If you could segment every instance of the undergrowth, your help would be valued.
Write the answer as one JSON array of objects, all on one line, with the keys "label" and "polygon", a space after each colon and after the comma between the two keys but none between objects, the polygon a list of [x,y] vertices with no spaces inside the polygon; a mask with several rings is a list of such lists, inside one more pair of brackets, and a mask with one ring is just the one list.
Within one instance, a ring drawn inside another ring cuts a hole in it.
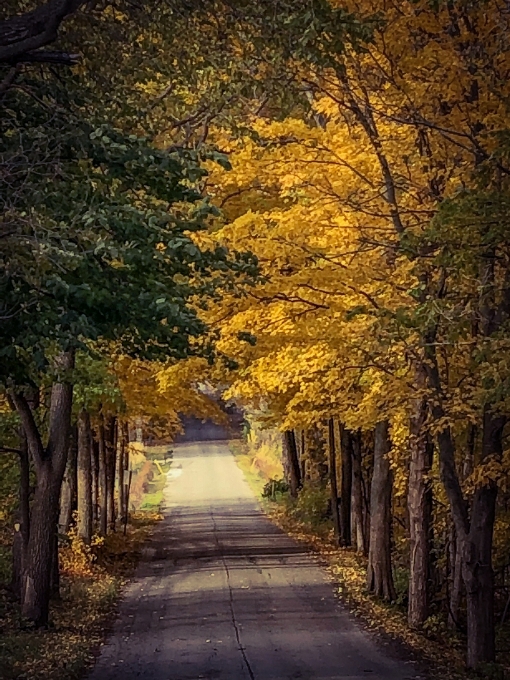
[{"label": "undergrowth", "polygon": [[[482,679],[487,680],[509,680],[510,674],[504,664],[495,664],[485,667],[476,673],[466,671],[464,665],[465,640],[446,627],[438,616],[430,616],[421,632],[412,630],[407,626],[406,605],[408,574],[399,569],[395,575],[398,595],[396,604],[389,605],[369,595],[366,588],[366,558],[352,549],[340,548],[334,542],[332,521],[329,510],[329,488],[318,485],[302,489],[297,499],[292,499],[286,491],[285,484],[281,482],[282,472],[276,465],[268,472],[267,462],[276,460],[277,452],[269,453],[265,447],[255,447],[245,442],[235,442],[231,447],[239,465],[244,472],[252,489],[261,499],[264,509],[273,522],[295,539],[303,543],[321,557],[339,597],[347,606],[350,611],[378,636],[403,644],[430,672],[430,677],[446,680]],[[500,630],[500,649],[507,648],[505,637]]]},{"label": "undergrowth", "polygon": [[[36,631],[27,629],[21,616],[18,604],[14,602],[7,587],[0,588],[0,679],[5,680],[78,680],[92,663],[96,652],[112,622],[122,587],[136,566],[142,545],[154,525],[161,517],[158,511],[166,476],[157,472],[147,483],[147,491],[140,501],[144,509],[130,515],[126,536],[120,530],[103,538],[95,537],[90,546],[85,545],[72,529],[68,536],[68,543],[59,550],[61,577],[60,599],[52,601],[50,627]],[[4,576],[3,583],[8,583],[10,552],[7,546],[2,545],[0,572]],[[163,474],[168,470],[170,462],[163,465]]]}]

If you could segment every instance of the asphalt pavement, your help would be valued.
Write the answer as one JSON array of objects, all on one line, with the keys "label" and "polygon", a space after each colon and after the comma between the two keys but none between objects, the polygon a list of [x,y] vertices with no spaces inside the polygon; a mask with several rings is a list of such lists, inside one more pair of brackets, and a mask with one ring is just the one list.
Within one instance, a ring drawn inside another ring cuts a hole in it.
[{"label": "asphalt pavement", "polygon": [[102,650],[89,680],[368,680],[407,680],[420,677],[409,663],[395,659],[352,618],[335,597],[333,587],[315,557],[273,525],[263,513],[224,441],[183,442],[174,447],[174,457],[165,492],[165,519],[159,523],[147,544],[135,576],[126,588],[112,636]]}]

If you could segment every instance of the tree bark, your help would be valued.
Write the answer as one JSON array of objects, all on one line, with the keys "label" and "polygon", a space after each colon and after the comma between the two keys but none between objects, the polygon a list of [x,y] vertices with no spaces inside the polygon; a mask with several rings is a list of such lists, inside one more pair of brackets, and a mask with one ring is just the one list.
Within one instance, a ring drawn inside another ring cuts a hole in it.
[{"label": "tree bark", "polygon": [[99,478],[99,444],[98,439],[99,435],[95,436],[91,430],[91,448],[92,496],[93,520],[93,525],[98,527],[99,521],[99,509],[100,501]]},{"label": "tree bark", "polygon": [[310,482],[324,482],[328,476],[328,470],[325,447],[325,442],[322,430],[319,425],[313,425],[306,431],[305,438],[306,463],[307,473],[307,477]]},{"label": "tree bark", "polygon": [[340,539],[342,547],[348,547],[352,545],[351,525],[352,499],[352,433],[345,427],[341,425],[340,447],[341,445],[341,502],[340,525]]},{"label": "tree bark", "polygon": [[108,527],[107,502],[108,493],[107,476],[106,444],[104,419],[101,414],[98,430],[98,456],[99,466],[98,485],[99,497],[98,501],[99,521],[99,535],[106,536]]},{"label": "tree bark", "polygon": [[67,534],[71,525],[73,512],[75,508],[76,499],[77,479],[77,428],[73,427],[71,432],[68,458],[61,491],[59,525],[59,533],[63,535]]},{"label": "tree bark", "polygon": [[353,432],[352,447],[352,523],[356,541],[356,551],[367,555],[367,550],[365,526],[363,511],[363,490],[361,431]]},{"label": "tree bark", "polygon": [[47,448],[43,447],[42,440],[31,409],[25,397],[16,391],[11,391],[10,395],[21,419],[36,472],[37,483],[33,501],[27,554],[22,593],[22,614],[37,626],[46,625],[48,621],[54,542],[57,531],[60,493],[68,452],[73,388],[65,373],[74,367],[74,353],[66,352],[58,356],[55,362],[57,371],[64,373],[52,384],[49,419],[49,434]]},{"label": "tree bark", "polygon": [[93,524],[92,474],[92,436],[90,424],[90,415],[83,409],[79,415],[78,420],[77,485],[77,534],[86,544],[90,544],[92,536]]},{"label": "tree bark", "polygon": [[451,590],[449,596],[449,601],[448,624],[451,629],[459,629],[459,615],[463,589],[462,566],[462,547],[457,537],[453,523],[450,530],[449,549],[451,575],[450,579],[451,585]]},{"label": "tree bark", "polygon": [[420,628],[429,616],[429,592],[430,570],[431,538],[432,506],[431,487],[429,477],[432,461],[432,452],[430,442],[425,429],[425,423],[427,415],[427,405],[424,399],[418,397],[415,401],[415,411],[410,424],[410,467],[409,472],[408,503],[410,535],[410,565],[408,611],[408,623],[413,628]]},{"label": "tree bark", "polygon": [[116,425],[117,421],[116,417],[109,417],[106,419],[105,434],[105,451],[107,494],[107,521],[108,529],[113,532],[115,531],[116,516],[115,501],[116,455],[117,457],[117,427]]},{"label": "tree bark", "polygon": [[289,492],[293,498],[297,498],[299,490],[302,486],[301,473],[295,435],[294,430],[288,430],[284,432],[284,445],[286,457],[288,473]]},{"label": "tree bark", "polygon": [[45,4],[32,11],[0,22],[0,61],[13,62],[30,52],[45,46],[55,41],[57,37],[59,26],[66,17],[74,12],[88,0],[49,0]]},{"label": "tree bark", "polygon": [[117,421],[118,432],[117,436],[119,444],[118,449],[117,466],[117,516],[121,525],[123,524],[124,518],[125,494],[125,483],[124,476],[126,459],[127,439],[127,424],[123,422]]},{"label": "tree bark", "polygon": [[329,471],[331,507],[333,519],[335,541],[339,546],[341,542],[341,530],[340,517],[338,503],[337,467],[336,456],[335,427],[334,418],[330,418],[328,423],[329,435]]},{"label": "tree bark", "polygon": [[[481,663],[495,661],[494,592],[494,576],[492,564],[492,546],[498,488],[494,481],[490,480],[486,484],[476,489],[471,509],[470,530],[462,544],[463,570],[463,578],[466,590],[467,612],[467,634],[468,638],[467,661],[468,667],[475,667]],[[503,452],[503,429],[506,423],[506,417],[493,414],[488,404],[484,410],[481,458],[486,460],[493,456],[500,460]]]},{"label": "tree bark", "polygon": [[387,420],[377,423],[375,430],[374,453],[374,468],[371,489],[370,522],[370,543],[367,576],[367,587],[370,592],[387,601],[393,601],[396,596],[393,579],[391,556],[391,516],[392,476],[389,462],[387,457],[390,447],[388,431],[389,427]]},{"label": "tree bark", "polygon": [[28,446],[26,437],[21,427],[20,438],[20,452],[19,456],[20,470],[19,501],[19,507],[14,528],[12,577],[11,582],[11,588],[16,598],[21,602],[23,578],[25,568],[27,548],[30,534],[30,466]]}]

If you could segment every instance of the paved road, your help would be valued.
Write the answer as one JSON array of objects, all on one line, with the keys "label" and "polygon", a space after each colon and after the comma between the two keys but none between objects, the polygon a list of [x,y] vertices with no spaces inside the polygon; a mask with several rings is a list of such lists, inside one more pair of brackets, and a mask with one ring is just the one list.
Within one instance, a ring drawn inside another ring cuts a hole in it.
[{"label": "paved road", "polygon": [[390,660],[357,625],[337,602],[324,572],[311,556],[274,526],[262,513],[225,443],[224,442],[184,443],[175,447],[174,460],[166,490],[166,516],[146,548],[135,578],[127,587],[112,638],[104,649],[89,680],[367,680],[401,680],[416,677],[410,665]]}]

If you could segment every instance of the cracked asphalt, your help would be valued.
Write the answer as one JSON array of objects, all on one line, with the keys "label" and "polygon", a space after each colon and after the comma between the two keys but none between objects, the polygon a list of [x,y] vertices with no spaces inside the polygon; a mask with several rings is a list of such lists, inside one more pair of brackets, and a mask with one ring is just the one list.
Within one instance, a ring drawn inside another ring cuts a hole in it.
[{"label": "cracked asphalt", "polygon": [[326,574],[314,557],[272,524],[264,515],[229,451],[227,443],[222,441],[183,442],[174,447],[174,459],[165,492],[165,519],[158,525],[146,546],[135,576],[126,588],[112,636],[104,647],[88,680],[367,680],[406,680],[419,677],[410,663],[394,659],[359,626],[336,599]]}]

